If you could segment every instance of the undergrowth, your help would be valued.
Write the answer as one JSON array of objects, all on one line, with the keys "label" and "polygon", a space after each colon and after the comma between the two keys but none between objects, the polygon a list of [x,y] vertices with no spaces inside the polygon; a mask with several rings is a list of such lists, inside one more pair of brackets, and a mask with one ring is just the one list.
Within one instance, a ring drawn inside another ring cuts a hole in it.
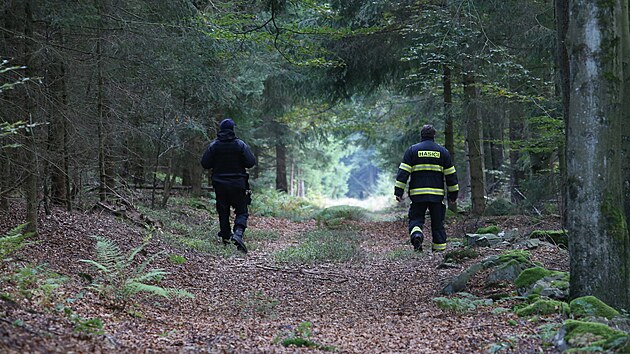
[{"label": "undergrowth", "polygon": [[362,259],[364,256],[359,248],[356,233],[351,231],[315,230],[304,234],[299,245],[287,248],[274,253],[274,257],[278,262],[293,263],[341,262]]},{"label": "undergrowth", "polygon": [[273,342],[275,343],[279,343],[285,347],[304,347],[322,350],[323,351],[336,351],[336,347],[323,345],[314,341],[311,339],[312,333],[312,322],[305,321],[300,323],[294,328],[291,327],[289,331],[277,335]]},{"label": "undergrowth", "polygon": [[133,249],[128,255],[124,255],[121,249],[112,241],[104,237],[95,235],[91,237],[96,240],[96,260],[79,260],[94,267],[98,274],[89,287],[111,302],[125,306],[130,297],[140,293],[144,293],[161,296],[166,298],[179,297],[194,298],[192,294],[184,290],[173,288],[165,288],[158,285],[164,277],[170,273],[158,268],[148,269],[149,265],[160,253],[155,254],[139,263],[135,259],[143,249],[145,244]]},{"label": "undergrowth", "polygon": [[[172,197],[172,204],[176,208],[154,209],[144,206],[139,206],[138,209],[144,214],[160,222],[163,226],[158,230],[151,230],[159,233],[165,240],[177,245],[222,257],[240,256],[240,252],[231,243],[226,247],[217,235],[219,231],[218,217],[212,200],[204,198],[194,198]],[[245,242],[250,250],[257,250],[258,243],[277,239],[280,235],[275,231],[248,229],[245,235]]]},{"label": "undergrowth", "polygon": [[255,190],[252,199],[252,203],[250,207],[250,213],[261,216],[265,216],[285,218],[295,221],[300,221],[313,218],[318,211],[317,207],[304,198],[291,196],[283,192],[268,189],[262,190]]}]

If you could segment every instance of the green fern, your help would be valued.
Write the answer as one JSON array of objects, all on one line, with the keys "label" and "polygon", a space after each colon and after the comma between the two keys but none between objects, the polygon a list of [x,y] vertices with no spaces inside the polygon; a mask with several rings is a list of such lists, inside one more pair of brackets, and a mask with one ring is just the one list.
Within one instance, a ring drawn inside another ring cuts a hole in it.
[{"label": "green fern", "polygon": [[25,233],[24,230],[27,225],[26,223],[18,226],[14,228],[9,231],[4,235],[0,237],[0,261],[5,261],[9,255],[19,250],[30,243],[25,240],[29,237],[33,235],[32,233]]},{"label": "green fern", "polygon": [[144,244],[132,250],[129,255],[125,256],[118,246],[109,239],[95,235],[96,245],[97,260],[85,259],[80,261],[94,267],[100,273],[100,279],[89,286],[107,299],[125,302],[131,297],[139,293],[146,293],[164,297],[168,299],[175,297],[184,297],[193,298],[194,295],[186,291],[178,289],[161,287],[157,284],[169,273],[161,269],[146,269],[149,265],[160,253],[151,256],[138,265],[134,266],[136,256],[146,246]]}]

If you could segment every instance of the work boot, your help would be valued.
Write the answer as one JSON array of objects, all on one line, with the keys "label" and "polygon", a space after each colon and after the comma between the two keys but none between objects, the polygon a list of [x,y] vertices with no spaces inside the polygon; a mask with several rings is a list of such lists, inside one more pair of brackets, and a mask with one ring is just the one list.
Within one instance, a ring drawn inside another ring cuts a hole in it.
[{"label": "work boot", "polygon": [[222,242],[224,246],[229,244],[229,240],[230,241],[232,237],[232,233],[231,232],[225,236],[226,235],[220,232],[216,235],[222,240]]},{"label": "work boot", "polygon": [[414,251],[418,252],[422,252],[422,245],[424,237],[423,233],[420,231],[415,231],[411,236],[411,243],[414,247]]},{"label": "work boot", "polygon": [[244,253],[247,253],[247,249],[243,241],[244,229],[239,227],[235,231],[231,238],[231,239],[235,245],[236,245],[238,250]]}]

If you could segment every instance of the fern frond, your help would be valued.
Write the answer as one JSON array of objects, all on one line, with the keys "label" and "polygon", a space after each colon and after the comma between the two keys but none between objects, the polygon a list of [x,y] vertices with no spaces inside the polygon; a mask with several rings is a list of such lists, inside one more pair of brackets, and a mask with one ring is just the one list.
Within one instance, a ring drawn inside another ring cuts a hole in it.
[{"label": "fern frond", "polygon": [[100,264],[111,270],[112,272],[119,271],[123,269],[128,268],[129,264],[127,264],[120,248],[112,241],[108,239],[98,235],[90,236],[97,241],[96,246],[97,258]]},{"label": "fern frond", "polygon": [[163,252],[159,252],[149,257],[144,261],[136,268],[134,270],[134,274],[140,274],[144,272],[149,263],[150,263],[159,255],[163,254]]},{"label": "fern frond", "polygon": [[125,291],[132,295],[136,294],[140,292],[144,292],[164,297],[169,299],[169,294],[167,290],[160,286],[152,285],[136,282],[129,282],[125,287]]},{"label": "fern frond", "polygon": [[6,256],[14,252],[15,252],[29,244],[25,239],[33,235],[33,233],[23,233],[23,231],[27,225],[27,223],[19,225],[12,229],[7,232],[4,236],[0,237],[0,260],[4,260]]},{"label": "fern frond", "polygon": [[90,260],[82,259],[78,261],[81,262],[86,263],[92,265],[106,273],[111,273],[111,270],[109,269],[105,266],[93,260]]},{"label": "fern frond", "polygon": [[182,289],[181,289],[170,288],[166,289],[169,295],[169,297],[188,298],[195,298],[195,295]]},{"label": "fern frond", "polygon": [[144,248],[146,244],[143,243],[143,244],[139,246],[131,252],[131,253],[127,259],[127,262],[132,263],[138,253]]},{"label": "fern frond", "polygon": [[130,281],[144,283],[144,282],[159,281],[164,275],[168,275],[169,273],[161,269],[154,269],[144,274],[140,274],[130,279]]}]

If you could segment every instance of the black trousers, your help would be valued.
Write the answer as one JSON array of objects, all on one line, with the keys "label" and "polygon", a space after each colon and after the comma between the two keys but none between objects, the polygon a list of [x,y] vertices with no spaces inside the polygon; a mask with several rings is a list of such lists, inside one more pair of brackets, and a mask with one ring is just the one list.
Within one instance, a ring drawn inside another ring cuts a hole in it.
[{"label": "black trousers", "polygon": [[417,227],[421,230],[425,223],[425,216],[427,209],[429,210],[431,219],[431,226],[433,245],[433,249],[443,249],[445,246],[447,237],[444,226],[444,221],[446,210],[446,206],[440,202],[412,202],[409,211],[409,229],[410,235]]},{"label": "black trousers", "polygon": [[[216,209],[218,213],[220,226],[220,236],[228,239],[232,231],[239,227],[244,229],[247,227],[248,211],[246,193],[245,189],[233,186],[213,185],[216,196]],[[231,208],[234,208],[236,215],[233,228],[230,227],[230,216]]]}]

